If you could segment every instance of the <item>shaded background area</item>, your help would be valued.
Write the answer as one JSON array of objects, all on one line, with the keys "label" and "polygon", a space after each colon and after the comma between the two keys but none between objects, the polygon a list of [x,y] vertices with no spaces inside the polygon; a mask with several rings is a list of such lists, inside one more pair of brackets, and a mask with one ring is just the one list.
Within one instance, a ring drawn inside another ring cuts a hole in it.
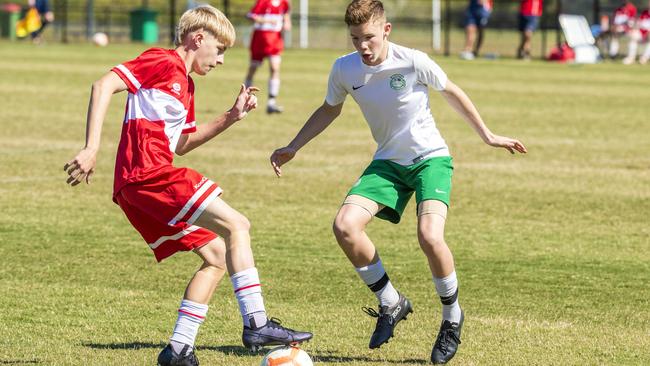
[{"label": "shaded background area", "polygon": [[[217,0],[213,1],[153,0],[128,1],[123,0],[50,0],[55,16],[55,22],[45,35],[50,41],[65,42],[85,42],[96,32],[105,32],[112,42],[127,42],[131,40],[130,14],[133,10],[145,8],[156,13],[156,22],[158,26],[158,44],[170,44],[175,22],[185,9],[192,4],[209,3],[225,12],[237,28],[238,46],[247,46],[250,33],[250,22],[244,17],[254,2],[253,0]],[[461,51],[463,44],[463,21],[467,0],[441,0],[441,13],[442,47],[438,51],[433,48],[432,0],[384,0],[390,22],[394,24],[393,41],[406,44],[412,47],[440,54],[456,54]],[[540,57],[544,55],[562,39],[558,31],[557,14],[564,13],[584,15],[591,24],[597,24],[600,16],[610,14],[621,1],[613,0],[545,0],[544,5],[544,14],[540,22],[540,29],[535,33],[533,43],[533,56]],[[308,5],[308,35],[309,48],[327,48],[336,49],[351,48],[342,16],[349,0],[309,0]],[[495,0],[493,12],[488,23],[483,52],[494,56],[513,57],[518,40],[517,23],[518,0]],[[294,30],[285,36],[289,47],[299,47],[300,0],[292,0],[293,11],[292,15]],[[647,5],[643,0],[632,1],[641,9]],[[17,1],[0,0],[1,5]]]}]

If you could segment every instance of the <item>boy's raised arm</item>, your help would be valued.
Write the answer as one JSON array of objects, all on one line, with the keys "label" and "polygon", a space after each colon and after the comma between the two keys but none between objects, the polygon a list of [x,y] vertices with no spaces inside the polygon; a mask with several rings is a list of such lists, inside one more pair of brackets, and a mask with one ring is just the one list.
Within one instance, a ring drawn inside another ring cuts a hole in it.
[{"label": "boy's raised arm", "polygon": [[472,127],[476,131],[486,144],[495,147],[503,147],[513,154],[517,151],[521,153],[526,153],[527,151],[524,145],[518,140],[503,136],[493,134],[485,124],[475,106],[463,90],[453,83],[448,80],[445,89],[441,92],[447,101]]},{"label": "boy's raised arm", "polygon": [[64,165],[64,169],[67,173],[68,177],[66,182],[72,186],[76,186],[83,181],[90,182],[90,176],[94,173],[94,169],[96,164],[96,156],[99,149],[102,127],[112,95],[115,93],[127,90],[127,86],[123,80],[114,72],[109,72],[101,78],[93,83],[92,87],[87,116],[86,135],[85,147],[71,160]]}]

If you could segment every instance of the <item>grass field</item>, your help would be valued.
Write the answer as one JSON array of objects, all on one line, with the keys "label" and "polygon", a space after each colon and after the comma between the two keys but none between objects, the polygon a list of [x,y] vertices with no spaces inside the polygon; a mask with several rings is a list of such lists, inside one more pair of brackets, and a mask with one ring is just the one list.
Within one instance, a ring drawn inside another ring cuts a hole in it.
[{"label": "grass field", "polygon": [[[507,60],[463,62],[455,58],[437,58],[450,77],[470,94],[494,132],[520,138],[529,148],[528,156],[510,156],[507,152],[490,148],[433,92],[430,100],[439,127],[453,151],[455,164],[454,187],[446,237],[455,255],[466,319],[460,350],[453,365],[650,365],[650,117],[650,68],[612,64],[577,66]],[[115,96],[105,125],[94,183],[70,189],[61,166],[82,147],[90,84],[113,65],[136,56],[143,46],[121,45],[101,49],[83,45],[32,45],[0,43],[0,102],[3,122],[0,137],[0,335],[0,365],[151,365],[171,333],[183,288],[199,261],[193,254],[178,254],[160,265],[111,199],[113,165],[126,95]],[[410,205],[400,226],[376,220],[368,227],[395,286],[412,299],[416,312],[397,328],[395,339],[376,352],[366,348],[375,321],[362,313],[361,306],[375,306],[375,301],[338,248],[329,227],[343,196],[373,155],[374,144],[357,106],[349,97],[341,117],[285,167],[283,179],[276,179],[267,161],[272,150],[287,143],[324,98],[329,67],[340,51],[289,51],[284,59],[281,99],[286,108],[284,115],[269,117],[260,110],[202,148],[177,160],[177,164],[194,168],[223,185],[224,199],[250,218],[256,262],[262,277],[267,310],[290,327],[313,330],[315,338],[304,347],[320,365],[425,365],[440,321],[438,300],[415,235],[414,204]],[[241,347],[241,321],[230,283],[226,280],[218,289],[198,339],[198,355],[203,365],[257,365],[262,357]],[[244,76],[248,54],[240,48],[228,52],[225,65],[205,78],[197,77],[197,119],[202,122],[229,108]],[[266,89],[266,72],[261,73],[257,83]]]}]

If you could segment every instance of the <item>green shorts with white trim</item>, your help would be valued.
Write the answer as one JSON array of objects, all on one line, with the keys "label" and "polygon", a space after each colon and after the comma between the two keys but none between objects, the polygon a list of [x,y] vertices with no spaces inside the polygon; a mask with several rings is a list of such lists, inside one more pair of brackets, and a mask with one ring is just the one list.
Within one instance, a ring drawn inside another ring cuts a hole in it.
[{"label": "green shorts with white trim", "polygon": [[347,195],[358,195],[374,201],[386,207],[377,213],[377,217],[394,223],[398,223],[408,202],[415,191],[417,203],[427,200],[438,200],[449,206],[453,168],[452,159],[449,155],[444,157],[433,157],[408,166],[403,166],[388,160],[374,160],[365,170],[359,179],[349,191]]}]

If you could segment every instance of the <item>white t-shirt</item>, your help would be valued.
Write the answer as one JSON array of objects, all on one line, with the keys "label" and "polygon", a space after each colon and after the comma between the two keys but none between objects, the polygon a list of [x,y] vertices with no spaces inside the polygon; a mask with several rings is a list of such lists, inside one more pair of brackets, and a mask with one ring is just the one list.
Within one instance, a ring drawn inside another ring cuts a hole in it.
[{"label": "white t-shirt", "polygon": [[326,102],[333,106],[343,102],[349,93],[360,107],[378,145],[373,159],[390,160],[402,165],[410,165],[417,162],[416,158],[442,156],[449,156],[448,147],[436,127],[429,105],[428,86],[439,91],[444,90],[447,82],[447,77],[443,70],[423,52],[389,43],[387,59],[377,66],[369,66],[363,63],[361,56],[356,52],[341,57],[336,60],[330,74]]}]

